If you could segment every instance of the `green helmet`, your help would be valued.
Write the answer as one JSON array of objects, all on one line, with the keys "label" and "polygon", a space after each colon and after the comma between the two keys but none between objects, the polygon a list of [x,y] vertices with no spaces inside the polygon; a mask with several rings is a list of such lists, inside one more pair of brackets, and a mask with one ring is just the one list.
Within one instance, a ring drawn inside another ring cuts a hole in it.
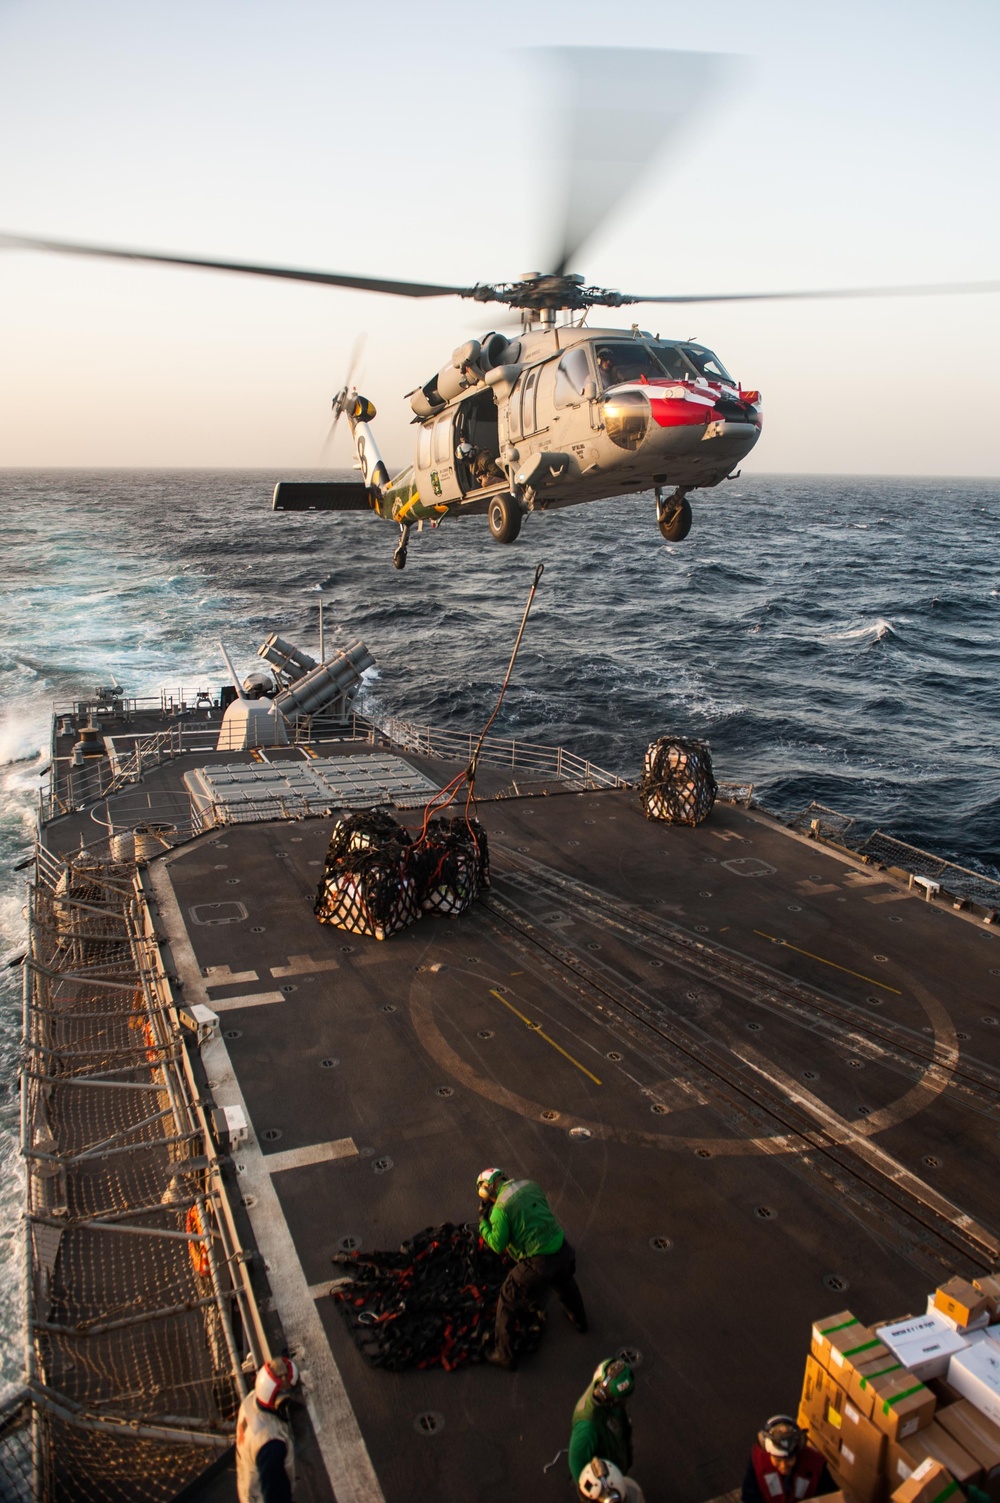
[{"label": "green helmet", "polygon": [[620,1356],[602,1362],[595,1371],[592,1379],[594,1397],[597,1402],[605,1404],[618,1403],[627,1399],[634,1389],[634,1376],[632,1367]]}]

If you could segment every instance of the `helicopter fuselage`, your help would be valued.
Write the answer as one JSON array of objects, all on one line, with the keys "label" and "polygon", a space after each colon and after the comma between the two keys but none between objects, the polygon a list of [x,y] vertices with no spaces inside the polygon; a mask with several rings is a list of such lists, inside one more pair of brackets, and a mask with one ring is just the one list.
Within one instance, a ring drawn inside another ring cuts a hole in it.
[{"label": "helicopter fuselage", "polygon": [[760,393],[743,391],[708,350],[690,343],[665,341],[637,331],[552,328],[532,331],[511,342],[496,334],[459,348],[451,365],[410,396],[419,425],[413,466],[390,482],[376,510],[398,522],[438,521],[447,515],[486,510],[489,496],[497,491],[522,492],[526,510],[550,509],[667,486],[686,489],[715,487],[749,454],[761,431]]},{"label": "helicopter fuselage", "polygon": [[281,483],[275,493],[275,508],[353,509],[365,505],[402,529],[394,562],[405,564],[408,529],[463,515],[487,513],[492,536],[503,543],[516,539],[524,514],[654,490],[658,525],[666,540],[681,540],[692,525],[688,491],[717,486],[751,451],[761,432],[760,394],[735,382],[712,351],[690,341],[668,341],[640,330],[596,329],[548,324],[529,329],[513,340],[495,332],[464,344],[434,377],[408,395],[417,431],[413,463],[390,479],[370,426],[376,410],[368,399],[345,389],[334,404],[348,416],[363,486]]}]

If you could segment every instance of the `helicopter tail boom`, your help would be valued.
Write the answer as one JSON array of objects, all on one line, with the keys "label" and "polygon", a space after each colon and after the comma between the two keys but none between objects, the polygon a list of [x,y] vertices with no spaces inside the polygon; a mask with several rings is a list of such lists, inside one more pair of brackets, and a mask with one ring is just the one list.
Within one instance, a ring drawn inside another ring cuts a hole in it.
[{"label": "helicopter tail boom", "polygon": [[370,426],[371,421],[376,415],[374,404],[368,399],[355,393],[353,399],[345,407],[354,442],[358,465],[368,492],[369,504],[380,515],[385,515],[381,505],[385,498],[390,481],[389,472],[380,454]]}]

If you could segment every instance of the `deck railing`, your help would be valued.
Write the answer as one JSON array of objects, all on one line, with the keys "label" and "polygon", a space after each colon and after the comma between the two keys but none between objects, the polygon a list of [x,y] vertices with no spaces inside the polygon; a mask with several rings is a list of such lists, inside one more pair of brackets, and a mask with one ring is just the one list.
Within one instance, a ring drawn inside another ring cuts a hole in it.
[{"label": "deck railing", "polygon": [[41,1496],[38,1485],[35,1449],[33,1445],[33,1407],[28,1389],[13,1390],[0,1405],[0,1497],[7,1503],[35,1503]]},{"label": "deck railing", "polygon": [[879,829],[866,833],[858,830],[855,817],[840,813],[815,801],[785,821],[794,829],[818,839],[833,841],[866,860],[910,878],[910,886],[922,886],[928,898],[939,893],[959,908],[969,902],[984,910],[990,922],[1000,914],[1000,881],[988,875],[965,867],[911,845]]},{"label": "deck railing", "polygon": [[[626,780],[561,747],[552,747],[500,737],[485,737],[479,755],[479,762],[495,768],[504,768],[529,777],[555,777],[575,788],[616,788],[629,786]],[[462,762],[470,761],[479,741],[479,733],[439,729],[395,718],[380,721],[378,728],[390,744],[412,752]]]},{"label": "deck railing", "polygon": [[27,1321],[27,1402],[10,1413],[11,1445],[0,1413],[0,1482],[25,1453],[25,1431],[32,1437],[30,1491],[0,1491],[13,1499],[68,1498],[126,1503],[169,1503],[230,1445],[236,1408],[247,1388],[247,1374],[271,1352],[237,1225],[204,1088],[170,978],[163,968],[143,873],[111,852],[81,852],[64,862],[39,849],[30,903],[29,951],[24,963],[24,1057],[21,1104],[28,1238]]},{"label": "deck railing", "polygon": [[[137,736],[125,729],[107,738],[111,755],[88,760],[82,767],[68,768],[69,759],[60,759],[39,795],[41,824],[68,813],[98,806],[100,802],[143,780],[149,771],[179,756],[214,751],[218,722],[176,720],[155,732]],[[864,835],[855,818],[813,803],[793,816],[775,815],[794,829],[841,844],[868,858],[917,878],[937,883],[946,895],[974,903],[1000,915],[1000,881],[913,847],[880,830]],[[356,741],[467,764],[478,746],[478,733],[439,728],[395,717],[378,722],[354,712],[345,720],[325,716],[301,717],[289,728],[292,744]],[[629,781],[564,748],[488,735],[478,753],[481,765],[510,770],[512,794],[533,780],[558,778],[568,790],[629,787]],[[224,810],[178,813],[176,804],[159,812],[149,801],[135,818],[115,812],[103,820],[105,839],[136,832],[135,854],[141,860],[184,841],[210,825],[232,819]],[[192,709],[197,694],[163,690],[159,698],[129,700],[128,705],[167,716]],[[719,796],[726,801],[748,805],[755,802],[752,783],[719,783]],[[252,817],[304,817],[310,811],[292,802],[286,807],[276,805],[271,813],[255,811]]]}]

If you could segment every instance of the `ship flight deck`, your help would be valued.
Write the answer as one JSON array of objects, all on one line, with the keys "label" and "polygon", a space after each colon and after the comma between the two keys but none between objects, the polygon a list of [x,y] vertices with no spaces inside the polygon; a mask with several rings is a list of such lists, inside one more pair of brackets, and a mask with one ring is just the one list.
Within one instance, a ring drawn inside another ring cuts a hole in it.
[{"label": "ship flight deck", "polygon": [[[721,802],[697,830],[648,822],[632,788],[571,791],[554,779],[520,795],[493,773],[477,812],[489,835],[493,886],[461,919],[427,917],[384,943],[317,924],[312,907],[333,823],[331,816],[222,824],[151,860],[140,878],[165,963],[186,1006],[205,1005],[220,1021],[200,1052],[208,1100],[244,1111],[249,1134],[232,1149],[233,1177],[250,1245],[286,1342],[304,1369],[311,1433],[302,1438],[299,1497],[343,1503],[569,1498],[565,1448],[573,1405],[599,1360],[628,1347],[637,1366],[634,1473],[650,1502],[700,1503],[738,1485],[752,1436],[768,1413],[795,1411],[811,1320],[848,1306],[866,1321],[922,1308],[927,1289],[954,1273],[969,1275],[1000,1262],[993,1177],[1000,1116],[1000,954],[995,929],[837,848],[802,837],[759,810]],[[366,1365],[328,1293],[341,1250],[392,1248],[425,1226],[473,1217],[477,1172],[492,1163],[541,1183],[574,1246],[591,1331],[580,1337],[551,1300],[542,1347],[512,1374],[483,1366],[388,1373]],[[184,770],[252,758],[188,756],[146,776],[143,789],[180,798]],[[442,786],[460,766],[395,749],[417,774]],[[69,848],[79,816],[50,828]],[[326,747],[321,756],[368,755],[364,748]],[[275,764],[306,756],[291,747],[268,755]],[[412,804],[397,816],[413,828],[421,817]]]}]

